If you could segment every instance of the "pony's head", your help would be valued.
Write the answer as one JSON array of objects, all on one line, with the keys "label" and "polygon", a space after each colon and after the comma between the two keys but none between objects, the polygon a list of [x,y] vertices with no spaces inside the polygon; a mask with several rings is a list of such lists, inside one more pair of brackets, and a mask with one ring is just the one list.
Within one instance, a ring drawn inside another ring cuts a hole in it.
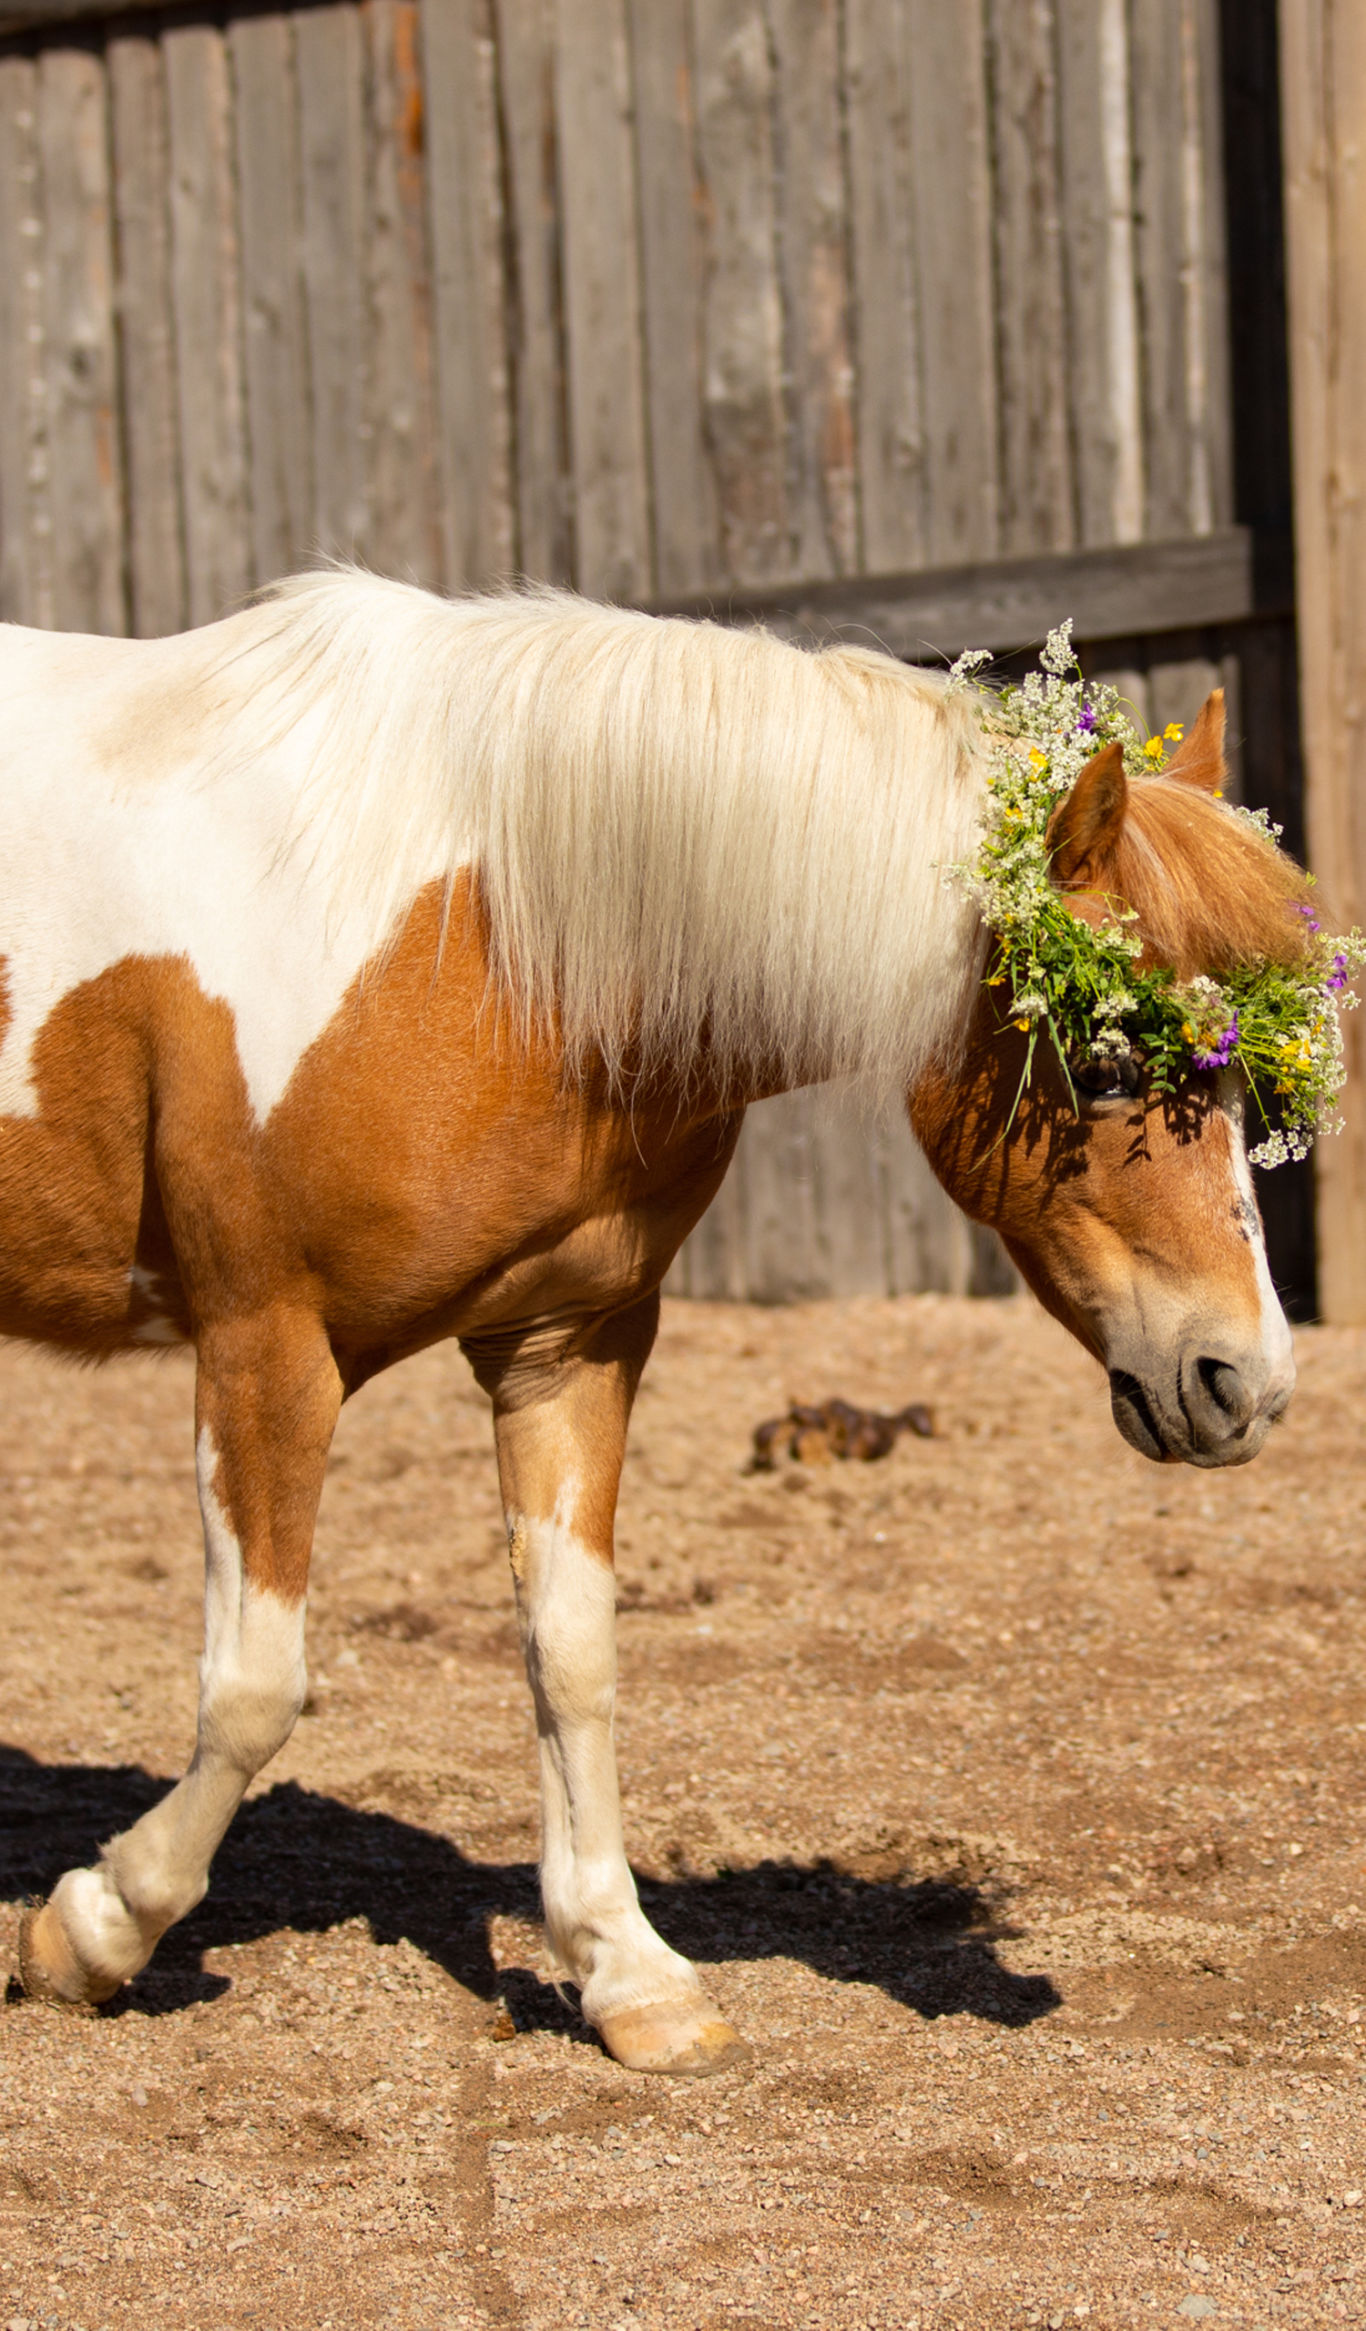
[{"label": "pony's head", "polygon": [[[1243,1139],[1244,1080],[1226,1069],[1191,1074],[1174,1090],[1155,1092],[1138,1057],[1117,1066],[1078,1058],[1067,1077],[1048,1043],[1038,1042],[1025,1079],[1027,1037],[1012,1021],[1000,987],[983,986],[962,1055],[924,1078],[909,1095],[912,1124],[938,1177],[968,1215],[995,1228],[1034,1293],[1108,1370],[1115,1421],[1126,1440],[1150,1458],[1213,1467],[1250,1460],[1288,1404],[1294,1381],[1291,1336],[1270,1278]],[[1119,902],[1134,912],[1147,966],[1168,966],[1181,978],[1225,974],[1247,963],[1302,960],[1306,944],[1305,878],[1271,842],[1223,806],[1223,700],[1216,692],[1162,776],[1127,780],[1117,745],[1094,756],[1055,812],[1049,828],[1052,879],[1075,915],[1095,923]]]}]

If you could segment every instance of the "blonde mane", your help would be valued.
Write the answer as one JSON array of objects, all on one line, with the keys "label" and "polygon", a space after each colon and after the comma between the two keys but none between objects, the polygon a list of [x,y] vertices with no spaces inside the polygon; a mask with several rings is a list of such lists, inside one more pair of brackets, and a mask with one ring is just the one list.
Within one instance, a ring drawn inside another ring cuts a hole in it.
[{"label": "blonde mane", "polygon": [[222,668],[238,704],[222,744],[229,758],[297,734],[308,742],[285,849],[332,865],[342,912],[363,900],[378,929],[391,930],[420,884],[473,868],[500,985],[527,1019],[555,1020],[572,1070],[600,1055],[614,1072],[629,1062],[687,1076],[705,1056],[709,1077],[796,1083],[842,1076],[879,1092],[903,1091],[930,1058],[952,1050],[967,1025],[984,949],[977,916],[943,870],[971,852],[982,793],[980,732],[972,699],[874,652],[842,647],[808,654],[765,634],[608,608],[545,589],[450,601],[350,569],[290,579],[226,627],[233,644]]}]

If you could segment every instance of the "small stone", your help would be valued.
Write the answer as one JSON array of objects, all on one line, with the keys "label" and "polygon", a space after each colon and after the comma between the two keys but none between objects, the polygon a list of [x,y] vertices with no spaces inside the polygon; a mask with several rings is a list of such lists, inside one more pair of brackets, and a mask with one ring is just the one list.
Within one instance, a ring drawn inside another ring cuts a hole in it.
[{"label": "small stone", "polygon": [[1192,2294],[1181,2302],[1176,2311],[1182,2316],[1196,2318],[1205,2318],[1213,2316],[1217,2311],[1215,2302],[1209,2297],[1198,2294]]},{"label": "small stone", "polygon": [[1346,2190],[1342,2197],[1342,2203],[1345,2208],[1356,2208],[1361,2206],[1363,2198],[1362,2190],[1355,2188]]}]

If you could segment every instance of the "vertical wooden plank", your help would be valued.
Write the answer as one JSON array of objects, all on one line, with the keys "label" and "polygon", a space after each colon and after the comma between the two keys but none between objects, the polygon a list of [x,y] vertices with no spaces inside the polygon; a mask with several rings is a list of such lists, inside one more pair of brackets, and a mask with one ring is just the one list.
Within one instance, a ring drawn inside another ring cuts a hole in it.
[{"label": "vertical wooden plank", "polygon": [[1212,0],[1131,0],[1138,261],[1143,313],[1148,534],[1159,538],[1224,524],[1232,509],[1232,456],[1228,374],[1217,14]]},{"label": "vertical wooden plank", "polygon": [[787,501],[782,326],[775,219],[771,65],[762,0],[693,0],[697,101],[697,141],[708,233],[704,336],[704,406],[706,435],[717,484],[728,577],[738,583],[763,583],[792,573],[792,548]]},{"label": "vertical wooden plank", "polygon": [[624,0],[556,0],[556,104],[559,138],[570,448],[574,489],[576,576],[580,588],[596,596],[628,600],[649,592],[651,575],[636,215]]},{"label": "vertical wooden plank", "polygon": [[[913,210],[921,348],[927,503],[926,553],[929,563],[957,563],[988,556],[1000,546],[1000,443],[993,279],[993,239],[987,84],[988,52],[983,0],[957,0],[951,9],[938,0],[907,0]],[[1034,329],[1047,329],[1042,314]]]},{"label": "vertical wooden plank", "polygon": [[305,313],[307,320],[313,465],[313,530],[318,547],[327,555],[350,556],[368,549],[364,432],[367,376],[372,344],[363,291],[363,195],[365,164],[361,85],[360,13],[350,0],[296,11],[293,28],[298,65]]},{"label": "vertical wooden plank", "polygon": [[422,93],[417,53],[417,0],[370,0],[361,20],[366,42],[368,199],[364,238],[370,317],[364,440],[367,457],[368,556],[380,570],[431,585],[440,572],[429,295],[430,270],[424,229]]},{"label": "vertical wooden plank", "polygon": [[1155,642],[1158,653],[1150,668],[1148,694],[1150,719],[1153,731],[1159,734],[1170,722],[1189,727],[1211,690],[1222,685],[1222,670],[1218,661],[1206,655],[1172,657],[1161,653],[1160,643]]},{"label": "vertical wooden plank", "polygon": [[231,97],[226,52],[221,33],[205,25],[168,26],[164,36],[171,166],[172,270],[189,621],[196,624],[212,620],[237,602],[249,586],[250,570],[241,345],[241,294],[232,169]]},{"label": "vertical wooden plank", "polygon": [[1136,721],[1145,733],[1151,733],[1151,708],[1149,695],[1147,642],[1131,638],[1104,642],[1089,648],[1083,643],[1078,657],[1086,675],[1116,688]]},{"label": "vertical wooden plank", "polygon": [[246,407],[250,453],[251,570],[257,583],[285,574],[305,561],[315,548],[312,433],[310,423],[306,329],[303,298],[299,123],[292,26],[283,14],[235,18],[228,34],[235,92],[235,134],[243,287]]},{"label": "vertical wooden plank", "polygon": [[1181,0],[1182,30],[1183,269],[1188,413],[1192,445],[1191,523],[1195,531],[1205,531],[1233,520],[1233,431],[1229,365],[1228,294],[1220,52],[1219,0]]},{"label": "vertical wooden plank", "polygon": [[990,0],[989,13],[997,336],[1001,407],[1001,547],[1007,554],[1071,548],[1075,539],[1073,491],[1067,436],[1067,366],[1062,276],[1053,0]]},{"label": "vertical wooden plank", "polygon": [[858,497],[863,565],[877,573],[909,568],[926,561],[926,453],[920,379],[921,361],[912,176],[910,67],[906,0],[846,0],[846,94],[851,258],[856,344]]},{"label": "vertical wooden plank", "polygon": [[849,572],[857,561],[857,536],[854,488],[853,395],[847,263],[848,228],[842,147],[840,26],[837,0],[768,0],[770,40],[774,58],[779,237],[784,305],[788,422],[789,500],[797,572],[804,578]]},{"label": "vertical wooden plank", "polygon": [[517,565],[528,576],[562,584],[572,579],[573,561],[563,335],[554,81],[554,0],[496,0],[498,82],[505,147],[512,271],[511,357],[514,384]]},{"label": "vertical wooden plank", "polygon": [[665,594],[705,590],[721,579],[722,562],[716,489],[703,432],[703,292],[705,256],[694,157],[694,97],[689,0],[629,0],[647,410],[656,589]]},{"label": "vertical wooden plank", "polygon": [[132,630],[143,637],[171,633],[185,625],[186,603],[170,251],[169,154],[165,85],[160,42],[143,34],[113,37],[107,50],[117,243],[124,446],[127,477],[128,574]]},{"label": "vertical wooden plank", "polygon": [[46,231],[43,257],[48,451],[53,532],[53,614],[57,628],[112,633],[127,630],[124,582],[123,491],[113,293],[113,256],[105,78],[102,59],[87,50],[55,48],[40,56],[38,72],[38,124]]},{"label": "vertical wooden plank", "polygon": [[1080,541],[1086,545],[1139,540],[1143,524],[1142,421],[1129,107],[1129,62],[1125,0],[1058,0],[1059,111],[1067,317],[1067,363],[1076,469]]},{"label": "vertical wooden plank", "polygon": [[[1354,0],[1282,0],[1280,19],[1288,268],[1299,652],[1306,761],[1306,809],[1311,863],[1321,872],[1329,912],[1348,925],[1366,918],[1366,498],[1366,442],[1360,420],[1366,408],[1366,156],[1359,130],[1366,113],[1366,18]],[[1366,1010],[1345,1016],[1349,1084],[1345,1099],[1346,1132],[1316,1149],[1320,1305],[1327,1320],[1366,1322]]]},{"label": "vertical wooden plank", "polygon": [[965,1222],[935,1178],[912,1135],[903,1112],[889,1115],[880,1135],[886,1261],[885,1276],[886,1292],[893,1295],[929,1291],[967,1293],[971,1267],[970,1243]]},{"label": "vertical wooden plank", "polygon": [[817,1094],[813,1099],[809,1138],[814,1191],[812,1292],[833,1296],[878,1295],[887,1292],[881,1153],[877,1127],[866,1111],[842,1105],[830,1094]]},{"label": "vertical wooden plank", "polygon": [[776,1303],[809,1299],[821,1293],[816,1252],[816,1201],[812,1139],[813,1094],[801,1089],[763,1101],[749,1111],[740,1140],[745,1152],[744,1280],[749,1300]]},{"label": "vertical wooden plank", "polygon": [[438,433],[445,581],[450,589],[486,582],[510,572],[514,562],[509,386],[501,264],[500,166],[494,100],[494,61],[487,0],[421,0],[421,36]]},{"label": "vertical wooden plank", "polygon": [[1182,189],[1182,84],[1180,12],[1169,0],[1130,0],[1137,256],[1142,300],[1146,501],[1146,534],[1161,540],[1190,531],[1190,461],[1186,414],[1184,306],[1179,269],[1172,260],[1183,248]]},{"label": "vertical wooden plank", "polygon": [[36,67],[28,57],[0,58],[0,343],[5,359],[0,368],[0,615],[5,620],[49,627],[53,621],[43,338],[43,240],[38,159]]}]

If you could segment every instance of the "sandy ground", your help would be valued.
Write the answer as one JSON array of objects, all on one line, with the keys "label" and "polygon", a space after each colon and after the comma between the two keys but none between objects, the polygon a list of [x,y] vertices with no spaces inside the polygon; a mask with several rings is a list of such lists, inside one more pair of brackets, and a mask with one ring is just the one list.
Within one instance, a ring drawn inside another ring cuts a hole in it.
[{"label": "sandy ground", "polygon": [[[190,2331],[710,2326],[1366,2323],[1366,1863],[1359,1810],[1366,1732],[1361,1534],[1366,1335],[1305,1332],[1297,1406],[1257,1465],[1225,1476],[1151,1468],[1117,1440],[1098,1373],[1030,1306],[924,1299],[787,1310],[673,1305],[641,1399],[623,1496],[620,1746],[632,1850],[650,1915],[693,1956],[754,2046],[752,2062],[709,2083],[662,2083],[615,2068],[550,1986],[535,1919],[533,1737],[517,1664],[485,1407],[453,1348],[368,1387],[342,1421],[318,1537],[309,1711],[231,1833],[207,1900],[115,2010],[85,2021],[11,2000],[0,2018],[0,2327],[178,2326]],[[199,1572],[184,1361],[84,1375],[15,1351],[0,1355],[2,1925],[11,1952],[18,1905],[150,1802],[192,1735]],[[939,1430],[881,1463],[743,1475],[748,1427],[786,1402],[835,1392],[883,1407],[928,1399]]]}]

